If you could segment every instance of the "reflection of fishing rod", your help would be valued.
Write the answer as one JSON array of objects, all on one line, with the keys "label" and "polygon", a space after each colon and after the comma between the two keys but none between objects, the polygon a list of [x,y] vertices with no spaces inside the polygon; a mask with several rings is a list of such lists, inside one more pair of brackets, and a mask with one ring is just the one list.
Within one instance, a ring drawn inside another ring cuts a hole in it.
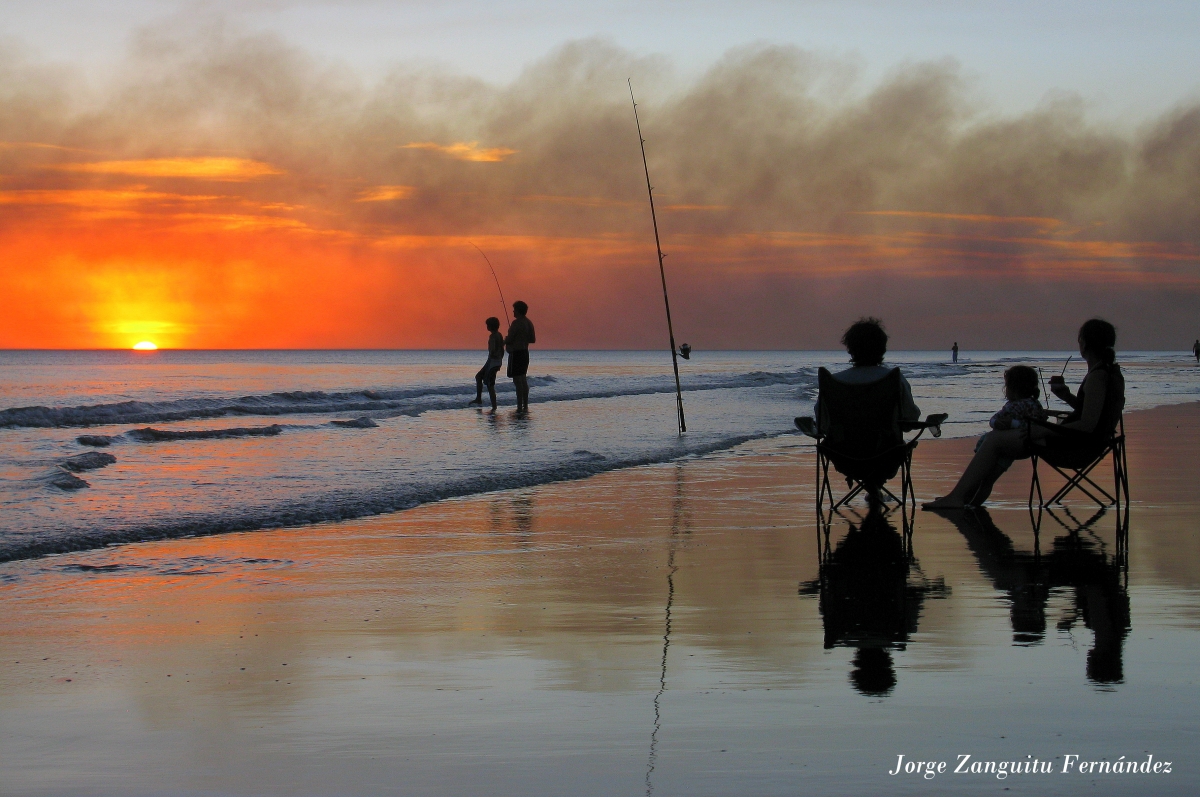
[{"label": "reflection of fishing rod", "polygon": [[686,432],[686,427],[677,359],[678,357],[673,332],[663,262],[665,256],[661,249],[660,241],[653,200],[653,192],[649,177],[647,160],[644,146],[645,142],[640,129],[640,121],[637,114],[637,105],[632,91],[631,78],[628,82],[635,117],[641,150],[649,199],[664,297],[673,367],[677,391],[677,401],[678,425],[680,434]]},{"label": "reflection of fishing rod", "polygon": [[507,303],[503,295],[495,270],[487,256],[478,246],[471,242],[472,246],[478,250],[488,264],[499,292],[506,319],[510,325],[511,320],[508,314]]},{"label": "reflection of fishing rod", "polygon": [[[674,575],[679,568],[675,563],[680,522],[688,523],[687,518],[682,517],[683,491],[683,477],[682,466],[677,463],[675,472],[676,480],[676,492],[672,516],[668,558],[667,563],[667,599],[666,603],[659,689],[653,701],[655,718],[652,733],[645,780],[647,797],[653,797],[653,784],[652,775],[656,767],[658,737],[662,724],[661,700],[666,690],[667,664],[672,622],[672,610],[675,592]],[[683,530],[685,534],[691,534],[690,525]]]}]

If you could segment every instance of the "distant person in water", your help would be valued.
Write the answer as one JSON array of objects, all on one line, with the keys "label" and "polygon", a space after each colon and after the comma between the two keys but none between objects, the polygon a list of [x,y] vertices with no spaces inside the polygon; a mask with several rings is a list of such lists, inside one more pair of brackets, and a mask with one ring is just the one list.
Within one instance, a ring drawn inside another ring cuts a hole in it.
[{"label": "distant person in water", "polygon": [[955,341],[952,347],[952,363],[958,363],[959,347],[957,341]]},{"label": "distant person in water", "polygon": [[485,320],[486,327],[490,333],[488,341],[488,357],[483,367],[476,375],[477,396],[469,404],[482,404],[482,393],[485,385],[488,391],[493,412],[498,407],[495,389],[495,382],[498,372],[504,361],[504,339],[499,331],[500,323],[498,318],[490,317]]},{"label": "distant person in water", "polygon": [[1194,344],[1192,350],[1198,364],[1200,364],[1200,339],[1197,339]]},{"label": "distant person in water", "polygon": [[529,363],[529,345],[536,342],[534,326],[527,317],[528,305],[522,301],[516,301],[513,305],[514,318],[511,323],[504,343],[509,355],[507,375],[513,379],[517,397],[517,412],[528,412],[529,390],[527,378]]}]

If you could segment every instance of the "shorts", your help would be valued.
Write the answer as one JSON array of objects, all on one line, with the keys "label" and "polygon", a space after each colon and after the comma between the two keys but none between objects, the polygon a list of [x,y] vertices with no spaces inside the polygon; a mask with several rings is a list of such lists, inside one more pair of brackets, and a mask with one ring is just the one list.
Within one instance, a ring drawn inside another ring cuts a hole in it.
[{"label": "shorts", "polygon": [[510,377],[526,376],[529,365],[529,354],[528,350],[520,350],[509,353],[507,375]]}]

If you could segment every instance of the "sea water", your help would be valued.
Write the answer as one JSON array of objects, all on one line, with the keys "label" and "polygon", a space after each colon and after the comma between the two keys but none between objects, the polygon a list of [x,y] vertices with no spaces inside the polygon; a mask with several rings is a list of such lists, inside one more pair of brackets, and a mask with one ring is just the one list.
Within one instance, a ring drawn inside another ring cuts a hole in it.
[{"label": "sea water", "polygon": [[[755,439],[796,434],[792,418],[812,412],[818,367],[844,368],[843,352],[697,352],[679,365],[687,432],[678,434],[675,389],[669,352],[534,351],[530,374],[531,412],[516,415],[511,381],[499,375],[499,412],[468,406],[483,353],[456,351],[227,351],[91,352],[5,351],[0,360],[0,561],[132,541],[300,525],[394,512],[444,498],[586,477],[603,471],[706,454]],[[894,352],[887,359],[906,373],[923,413],[947,412],[946,436],[977,435],[1003,402],[1002,371],[1017,362],[1041,367],[1047,379],[1063,368],[1068,352],[965,352],[956,365],[942,352]],[[1200,399],[1200,368],[1184,353],[1121,353],[1127,384],[1127,411]],[[1077,356],[1067,366],[1067,384],[1079,383],[1086,369]]]}]

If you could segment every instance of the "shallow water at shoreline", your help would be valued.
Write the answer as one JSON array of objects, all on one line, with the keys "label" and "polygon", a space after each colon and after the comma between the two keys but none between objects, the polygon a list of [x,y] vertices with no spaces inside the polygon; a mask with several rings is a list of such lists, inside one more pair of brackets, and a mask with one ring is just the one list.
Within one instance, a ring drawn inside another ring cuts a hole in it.
[{"label": "shallow water at shoreline", "polygon": [[[918,513],[911,560],[891,558],[888,532],[855,553],[862,525],[851,512],[831,527],[829,554],[849,575],[819,569],[821,543],[812,509],[812,453],[799,439],[761,440],[707,456],[441,503],[351,523],[143,544],[0,565],[0,728],[0,794],[707,794],[1024,793],[1181,794],[1197,790],[1194,662],[1200,652],[1200,552],[1194,534],[1197,507],[1188,490],[1200,472],[1200,407],[1189,405],[1128,416],[1134,500],[1127,563],[1118,559],[1114,516],[1076,502],[1043,520],[1037,537],[1023,499],[1029,475],[1020,462],[1001,484],[990,513],[947,517]],[[1054,760],[1055,775],[887,776],[898,756],[955,762],[964,753],[985,761]],[[936,493],[952,481],[970,453],[970,440],[922,443],[915,478],[921,492]],[[1172,775],[1063,775],[1057,771],[1068,753],[1091,760],[1172,760]]]},{"label": "shallow water at shoreline", "polygon": [[[441,499],[591,476],[601,472],[730,448],[747,440],[793,434],[792,417],[811,412],[818,366],[838,367],[844,352],[698,352],[681,366],[689,434],[677,436],[670,359],[662,352],[538,352],[532,369],[533,412],[517,417],[507,405],[496,415],[465,408],[479,356],[473,352],[176,352],[0,352],[0,560],[100,547],[114,543],[306,524],[382,514]],[[1058,372],[1067,354],[1036,352],[972,353],[955,366],[940,352],[894,352],[888,361],[903,367],[924,412],[948,412],[947,437],[975,435],[1000,405],[1001,371],[1014,362],[1035,363]],[[1124,353],[1130,410],[1200,398],[1200,370],[1188,357],[1166,353]],[[79,466],[79,456],[99,451],[108,457]],[[1074,360],[1069,379],[1083,376]]]}]

